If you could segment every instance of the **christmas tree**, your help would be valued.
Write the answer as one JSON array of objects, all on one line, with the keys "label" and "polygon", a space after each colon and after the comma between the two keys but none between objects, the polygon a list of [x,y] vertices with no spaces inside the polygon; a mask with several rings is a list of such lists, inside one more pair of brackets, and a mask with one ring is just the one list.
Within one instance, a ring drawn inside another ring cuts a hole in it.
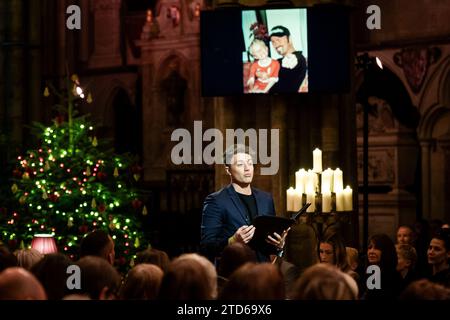
[{"label": "christmas tree", "polygon": [[[53,90],[62,102],[58,108],[58,115],[50,127],[38,123],[33,126],[39,141],[39,146],[18,157],[14,171],[11,191],[18,203],[18,209],[9,213],[1,235],[4,241],[14,241],[29,244],[35,234],[53,234],[60,251],[76,260],[80,241],[85,234],[96,229],[102,229],[109,232],[115,242],[116,265],[126,268],[136,252],[141,249],[145,242],[138,215],[146,215],[147,211],[134,185],[140,176],[140,170],[131,155],[125,154],[121,155],[115,154],[105,141],[96,137],[94,127],[89,121],[87,116],[77,116],[78,103],[93,102],[90,93],[86,98],[76,75],[66,81],[69,89],[63,93]],[[50,90],[46,86],[44,96],[50,96]]]}]

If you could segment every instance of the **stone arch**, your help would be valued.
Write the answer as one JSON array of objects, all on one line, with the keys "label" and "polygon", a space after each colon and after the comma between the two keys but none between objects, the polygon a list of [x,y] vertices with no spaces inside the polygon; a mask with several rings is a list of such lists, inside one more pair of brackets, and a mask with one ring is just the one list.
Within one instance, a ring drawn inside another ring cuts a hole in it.
[{"label": "stone arch", "polygon": [[391,107],[393,114],[398,121],[405,126],[411,128],[415,128],[419,125],[420,115],[417,107],[413,105],[412,100],[405,84],[400,76],[389,67],[389,65],[385,64],[383,70],[373,67],[367,73],[366,77],[363,72],[357,73],[355,80],[357,99],[366,98],[372,96],[380,98],[388,102]]},{"label": "stone arch", "polygon": [[[416,134],[416,130],[420,117],[418,109],[413,105],[411,96],[400,76],[392,70],[389,65],[384,63],[383,71],[374,66],[364,73],[357,73],[355,78],[356,98],[356,115],[357,124],[362,129],[363,122],[363,104],[367,107],[369,114],[369,155],[368,164],[369,184],[368,193],[372,199],[369,203],[369,233],[384,232],[394,236],[396,225],[412,223],[416,219],[418,198],[420,198],[420,176],[419,153],[420,149]],[[359,130],[358,135],[358,182],[362,184],[364,167],[363,158],[363,151],[362,130]],[[392,228],[383,227],[387,225]]]},{"label": "stone arch", "polygon": [[160,101],[162,102],[165,112],[165,121],[166,127],[178,127],[183,126],[186,122],[186,118],[189,108],[191,85],[189,70],[188,65],[188,60],[180,54],[172,52],[166,55],[161,61],[156,78]]},{"label": "stone arch", "polygon": [[422,120],[418,129],[418,133],[421,142],[422,164],[422,191],[423,199],[422,210],[426,218],[431,219],[439,219],[450,220],[450,201],[447,195],[447,191],[450,185],[450,92],[450,56],[443,63],[442,72],[436,82],[438,87],[433,89],[438,97],[438,102],[433,104],[424,110]]},{"label": "stone arch", "polygon": [[139,154],[141,141],[141,124],[139,111],[131,92],[125,87],[121,81],[115,80],[110,86],[107,92],[109,92],[102,111],[102,119],[104,119],[102,130],[102,136],[106,137],[113,140],[115,151],[119,153],[128,152],[135,154]]},{"label": "stone arch", "polygon": [[158,63],[159,67],[156,74],[156,81],[159,83],[168,73],[168,69],[170,65],[173,61],[178,61],[181,75],[187,79],[190,78],[189,60],[184,54],[176,50],[172,50],[162,55]]},{"label": "stone arch", "polygon": [[441,101],[441,104],[447,106],[445,107],[450,107],[450,55],[446,60],[444,67],[445,71],[443,72],[443,76],[441,82],[440,80],[439,93],[439,101]]}]

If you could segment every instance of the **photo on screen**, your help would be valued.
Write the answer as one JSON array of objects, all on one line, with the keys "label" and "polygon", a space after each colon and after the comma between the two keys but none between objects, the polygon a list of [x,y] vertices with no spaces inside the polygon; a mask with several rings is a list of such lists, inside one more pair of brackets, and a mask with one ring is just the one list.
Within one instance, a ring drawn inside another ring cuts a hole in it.
[{"label": "photo on screen", "polygon": [[307,9],[302,8],[290,9],[242,10],[242,34],[245,48],[242,54],[243,76],[243,89],[245,94],[301,93],[308,92],[308,48]]}]

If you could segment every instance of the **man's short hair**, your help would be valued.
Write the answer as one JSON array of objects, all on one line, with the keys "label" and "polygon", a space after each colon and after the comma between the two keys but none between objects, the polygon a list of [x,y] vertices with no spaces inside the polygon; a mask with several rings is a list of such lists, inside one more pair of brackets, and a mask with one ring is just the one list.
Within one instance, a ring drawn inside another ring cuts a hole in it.
[{"label": "man's short hair", "polygon": [[255,153],[253,149],[248,146],[241,144],[234,144],[226,149],[223,155],[223,160],[225,165],[228,166],[230,165],[232,160],[233,156],[239,153],[243,153],[247,154],[251,156],[254,162],[255,162]]},{"label": "man's short hair", "polygon": [[80,247],[80,257],[88,256],[92,256],[105,257],[106,253],[107,246],[110,244],[111,240],[107,232],[100,230],[95,230],[84,237],[81,242]]},{"label": "man's short hair", "polygon": [[271,29],[270,38],[273,36],[280,37],[285,36],[289,37],[290,35],[290,31],[286,27],[279,25],[277,26],[276,26]]}]

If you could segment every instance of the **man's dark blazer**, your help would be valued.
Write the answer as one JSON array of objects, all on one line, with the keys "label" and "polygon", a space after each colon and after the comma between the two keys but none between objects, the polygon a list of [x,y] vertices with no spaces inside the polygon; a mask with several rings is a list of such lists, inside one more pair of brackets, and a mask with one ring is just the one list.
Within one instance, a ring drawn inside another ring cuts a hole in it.
[{"label": "man's dark blazer", "polygon": [[[228,239],[233,236],[237,229],[244,225],[250,225],[251,223],[247,214],[247,209],[240,199],[233,186],[230,184],[222,189],[207,196],[204,202],[202,217],[201,232],[201,250],[203,254],[212,260],[220,255],[222,251],[228,243]],[[258,216],[265,215],[275,215],[275,210],[272,196],[268,193],[255,188],[251,188],[256,201]]]}]

